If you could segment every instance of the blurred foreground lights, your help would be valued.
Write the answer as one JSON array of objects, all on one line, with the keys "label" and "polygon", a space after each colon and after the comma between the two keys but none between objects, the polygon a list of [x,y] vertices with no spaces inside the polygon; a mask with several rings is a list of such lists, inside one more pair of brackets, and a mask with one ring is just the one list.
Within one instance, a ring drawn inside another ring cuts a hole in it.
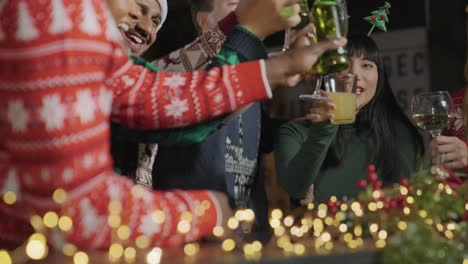
[{"label": "blurred foreground lights", "polygon": [[399,229],[403,231],[407,229],[407,223],[403,221],[399,221],[397,225]]},{"label": "blurred foreground lights", "polygon": [[345,233],[348,229],[347,225],[343,223],[339,225],[339,228],[340,232]]},{"label": "blurred foreground lights", "polygon": [[294,244],[294,249],[293,249],[295,254],[299,256],[304,255],[305,251],[305,246],[303,244],[297,243],[298,244]]},{"label": "blurred foreground lights", "polygon": [[233,230],[237,229],[239,226],[239,222],[236,218],[232,217],[231,216],[228,220],[227,224],[230,229]]},{"label": "blurred foreground lights", "polygon": [[284,220],[284,222],[285,226],[290,227],[293,225],[294,220],[292,216],[287,216]]},{"label": "blurred foreground lights", "polygon": [[120,214],[122,209],[122,205],[120,201],[111,201],[108,206],[108,209],[111,215],[115,215]]},{"label": "blurred foreground lights", "polygon": [[369,228],[369,229],[371,233],[375,233],[377,232],[379,228],[378,224],[374,223],[370,225]]},{"label": "blurred foreground lights", "polygon": [[189,232],[191,227],[190,224],[190,222],[186,220],[183,220],[179,222],[177,227],[177,231],[181,234],[185,234]]},{"label": "blurred foreground lights", "polygon": [[165,218],[165,214],[164,212],[160,210],[156,210],[152,215],[152,219],[155,223],[159,224],[163,224],[165,222],[166,216]]},{"label": "blurred foreground lights", "polygon": [[117,231],[118,238],[121,240],[126,240],[130,237],[131,233],[129,226],[123,225],[119,227]]},{"label": "blurred foreground lights", "polygon": [[253,247],[252,244],[246,243],[245,243],[243,247],[243,249],[244,255],[249,256],[247,255],[252,255],[256,252],[255,251]]},{"label": "blurred foreground lights", "polygon": [[89,262],[89,258],[87,254],[81,251],[79,252],[78,252],[74,255],[73,260],[74,264],[88,264]]},{"label": "blurred foreground lights", "polygon": [[161,248],[155,247],[147,254],[146,259],[146,263],[151,264],[160,264],[163,252]]},{"label": "blurred foreground lights", "polygon": [[64,216],[60,217],[58,224],[59,229],[64,232],[69,232],[73,227],[73,223],[71,218],[67,216]]},{"label": "blurred foreground lights", "polygon": [[199,253],[200,248],[199,244],[195,243],[189,243],[184,246],[184,251],[185,255],[189,256],[190,257],[194,256]]},{"label": "blurred foreground lights", "polygon": [[219,226],[217,226],[213,228],[213,235],[217,237],[221,237],[224,236],[224,231],[223,227]]},{"label": "blurred foreground lights", "polygon": [[452,238],[453,240],[454,235],[452,231],[448,230],[447,229],[444,233],[447,238],[451,240]]},{"label": "blurred foreground lights", "polygon": [[327,242],[331,240],[331,236],[328,232],[324,232],[321,237],[324,242]]},{"label": "blurred foreground lights", "polygon": [[4,203],[6,203],[8,205],[12,205],[16,202],[17,198],[15,193],[10,191],[9,191],[5,193],[4,192],[3,199]]},{"label": "blurred foreground lights", "polygon": [[456,224],[452,222],[447,224],[447,229],[450,230],[455,230],[456,228]]},{"label": "blurred foreground lights", "polygon": [[67,195],[66,191],[64,189],[58,188],[60,189],[56,189],[53,194],[53,200],[58,204],[62,204],[66,201]]},{"label": "blurred foreground lights", "polygon": [[375,243],[375,246],[378,248],[384,248],[386,245],[386,241],[384,240],[379,239],[379,241],[378,239]]},{"label": "blurred foreground lights", "polygon": [[377,199],[381,197],[381,195],[380,191],[377,191],[377,190],[372,193],[373,198]]},{"label": "blurred foreground lights", "polygon": [[118,228],[121,224],[121,217],[118,215],[109,215],[108,218],[108,225],[112,228]]},{"label": "blurred foreground lights", "polygon": [[309,210],[313,210],[315,206],[314,205],[313,203],[309,203],[307,206],[308,211]]},{"label": "blurred foreground lights", "polygon": [[247,210],[244,210],[244,219],[245,221],[250,222],[254,221],[255,217],[255,215],[253,211],[254,210],[249,209],[245,209]]},{"label": "blurred foreground lights", "polygon": [[274,229],[278,228],[279,226],[280,228],[281,223],[279,219],[277,218],[271,218],[270,221],[270,226]]},{"label": "blurred foreground lights", "polygon": [[410,208],[406,207],[404,207],[403,212],[405,215],[409,215],[411,212]]},{"label": "blurred foreground lights", "polygon": [[407,203],[409,204],[413,204],[415,200],[414,199],[412,196],[408,196],[406,200]]},{"label": "blurred foreground lights", "polygon": [[0,250],[0,263],[5,264],[12,264],[12,260],[9,254],[6,250]]},{"label": "blurred foreground lights", "polygon": [[368,205],[368,209],[373,212],[377,210],[377,206],[376,203],[372,202],[371,201]]},{"label": "blurred foreground lights", "polygon": [[425,219],[424,222],[429,225],[433,225],[434,223],[432,219]]},{"label": "blurred foreground lights", "polygon": [[272,218],[277,219],[281,219],[283,216],[283,212],[279,209],[274,209],[273,211],[272,209],[271,216]]},{"label": "blurred foreground lights", "polygon": [[354,231],[355,236],[358,237],[362,236],[362,231],[363,233],[362,227],[360,225],[356,225],[358,226],[355,226]]},{"label": "blurred foreground lights", "polygon": [[422,218],[426,218],[427,216],[427,212],[423,210],[419,210],[419,212],[418,212],[420,217]]},{"label": "blurred foreground lights", "polygon": [[185,212],[183,212],[181,216],[181,220],[185,220],[189,222],[192,222],[192,217],[193,219],[191,212],[187,211]]},{"label": "blurred foreground lights", "polygon": [[135,242],[136,246],[140,249],[147,249],[150,245],[150,239],[147,237],[143,235],[137,237]]},{"label": "blurred foreground lights", "polygon": [[400,193],[405,196],[408,194],[408,189],[404,186],[400,186],[399,189],[400,189]]},{"label": "blurred foreground lights", "polygon": [[236,246],[235,241],[232,239],[227,239],[223,241],[222,246],[222,250],[226,252],[230,252],[234,250]]},{"label": "blurred foreground lights", "polygon": [[329,241],[325,243],[325,249],[329,251],[333,249],[333,243],[330,241]]},{"label": "blurred foreground lights", "polygon": [[277,245],[279,248],[283,248],[288,244],[290,244],[290,238],[287,236],[284,236],[280,237],[277,241]]},{"label": "blurred foreground lights", "polygon": [[109,249],[109,257],[111,261],[115,261],[120,259],[123,256],[124,250],[123,246],[120,244],[115,243],[111,245]]},{"label": "blurred foreground lights", "polygon": [[468,203],[466,203],[465,206],[465,210],[468,211]]},{"label": "blurred foreground lights", "polygon": [[124,254],[125,261],[128,263],[133,263],[135,260],[136,256],[136,252],[135,248],[131,247],[129,247],[125,249]]},{"label": "blurred foreground lights", "polygon": [[254,252],[260,252],[262,250],[263,246],[260,241],[255,241],[251,244],[252,246],[252,250],[253,248]]},{"label": "blurred foreground lights", "polygon": [[33,215],[30,219],[30,223],[32,226],[36,231],[40,231],[44,230],[44,227],[42,219],[39,215]]},{"label": "blurred foreground lights", "polygon": [[379,230],[378,236],[381,240],[385,240],[386,239],[388,235],[386,231],[385,230],[381,230],[380,232]]},{"label": "blurred foreground lights", "polygon": [[211,202],[207,200],[203,200],[201,204],[202,207],[206,210],[210,209],[211,205]]},{"label": "blurred foreground lights", "polygon": [[281,226],[280,226],[276,228],[275,227],[274,232],[275,236],[280,237],[284,235],[285,233],[285,228]]},{"label": "blurred foreground lights", "polygon": [[39,233],[32,234],[28,241],[26,247],[26,253],[29,258],[35,260],[39,260],[43,259],[47,256],[48,252],[48,250],[45,236]]},{"label": "blurred foreground lights", "polygon": [[77,247],[72,244],[65,244],[62,249],[63,256],[64,255],[68,257],[72,257],[77,251]]},{"label": "blurred foreground lights", "polygon": [[57,226],[58,222],[59,219],[57,214],[54,212],[50,211],[45,214],[43,218],[44,225],[49,228],[53,228]]},{"label": "blurred foreground lights", "polygon": [[344,203],[342,205],[341,203],[340,209],[343,211],[347,211],[348,209],[348,205]]},{"label": "blurred foreground lights", "polygon": [[346,233],[343,238],[346,243],[350,243],[348,242],[352,241],[353,237],[354,236],[350,233]]}]

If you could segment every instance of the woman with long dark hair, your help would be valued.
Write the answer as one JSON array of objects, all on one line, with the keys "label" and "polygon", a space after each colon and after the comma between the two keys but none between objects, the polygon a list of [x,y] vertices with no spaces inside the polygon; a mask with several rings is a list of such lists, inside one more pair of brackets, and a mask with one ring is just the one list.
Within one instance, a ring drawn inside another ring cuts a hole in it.
[{"label": "woman with long dark hair", "polygon": [[402,177],[408,177],[416,168],[419,158],[423,155],[424,144],[417,130],[399,106],[393,94],[387,79],[383,62],[376,44],[371,38],[364,34],[351,34],[348,38],[348,48],[350,60],[350,73],[357,75],[357,114],[355,123],[348,125],[334,125],[328,121],[331,117],[330,110],[334,108],[332,102],[313,106],[306,120],[296,120],[283,125],[279,130],[275,151],[277,172],[280,183],[292,197],[301,198],[308,192],[309,188],[313,186],[315,198],[323,198],[334,195],[340,197],[354,197],[358,192],[357,181],[367,178],[366,167],[369,163],[375,164],[379,178],[383,181],[383,185],[395,182]]}]

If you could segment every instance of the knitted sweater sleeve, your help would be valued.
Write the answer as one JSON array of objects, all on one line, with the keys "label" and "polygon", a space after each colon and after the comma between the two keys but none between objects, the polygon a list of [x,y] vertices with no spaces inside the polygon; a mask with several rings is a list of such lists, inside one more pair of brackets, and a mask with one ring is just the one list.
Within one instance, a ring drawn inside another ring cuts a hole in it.
[{"label": "knitted sweater sleeve", "polygon": [[337,126],[333,125],[328,122],[317,123],[313,123],[309,121],[292,121],[283,125],[279,129],[275,144],[275,161],[278,179],[280,183],[289,194],[293,197],[299,197],[303,195],[315,181],[325,159],[328,150],[337,133]]},{"label": "knitted sweater sleeve", "polygon": [[175,72],[187,72],[205,68],[210,62],[214,56],[220,52],[223,44],[235,25],[239,24],[234,13],[231,13],[220,21],[217,26],[207,32],[204,33],[182,49],[176,50],[168,55],[154,61],[152,62],[161,70]]},{"label": "knitted sweater sleeve", "polygon": [[[197,239],[210,234],[213,227],[219,223],[220,209],[212,193],[207,191],[178,191],[156,192],[136,187],[128,180],[113,173],[109,149],[109,121],[111,110],[115,119],[134,126],[149,123],[141,127],[165,127],[186,122],[196,122],[198,117],[202,120],[231,109],[267,94],[266,85],[254,92],[237,87],[242,85],[249,87],[248,77],[260,81],[262,62],[237,67],[217,68],[209,72],[184,74],[152,73],[138,66],[132,66],[115,41],[117,35],[111,31],[115,27],[106,12],[105,2],[96,0],[69,0],[63,6],[52,0],[36,1],[9,0],[0,9],[0,68],[0,180],[0,195],[16,198],[0,200],[0,246],[15,246],[24,241],[33,231],[28,222],[32,215],[44,216],[48,212],[70,217],[73,223],[72,231],[63,233],[55,227],[51,232],[50,243],[59,248],[68,241],[82,248],[107,248],[112,242],[112,228],[121,225],[129,228],[131,242],[140,237],[146,239],[150,245],[171,245]],[[53,194],[59,188],[67,193],[64,200],[53,199]],[[187,220],[190,228],[177,228],[181,220]],[[16,19],[19,21],[5,31],[2,26]],[[116,216],[117,222],[109,224],[109,214]],[[59,20],[55,14],[64,14]],[[143,102],[141,96],[150,98]],[[257,71],[253,75],[247,71]]]},{"label": "knitted sweater sleeve", "polygon": [[121,50],[117,49],[114,53],[114,61],[115,69],[105,85],[112,89],[114,98],[112,112],[112,120],[130,127],[143,130],[179,127],[202,122],[218,117],[233,111],[249,103],[271,97],[271,91],[265,73],[265,66],[264,61],[254,61],[245,63],[214,68],[206,72],[173,73],[165,72],[153,72],[140,66],[132,64],[127,58],[123,59]]}]

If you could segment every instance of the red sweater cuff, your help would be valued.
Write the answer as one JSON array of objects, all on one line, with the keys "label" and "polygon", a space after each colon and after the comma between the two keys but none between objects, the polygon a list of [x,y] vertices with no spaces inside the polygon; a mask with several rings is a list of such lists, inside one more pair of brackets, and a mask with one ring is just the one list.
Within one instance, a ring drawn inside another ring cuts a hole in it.
[{"label": "red sweater cuff", "polygon": [[[266,69],[264,60],[255,61],[242,63],[236,68],[238,78],[239,86],[242,92],[244,94],[243,99],[247,102],[240,102],[244,105],[248,103],[270,98],[272,97],[272,91],[266,75]],[[237,97],[239,94],[237,92]]]}]

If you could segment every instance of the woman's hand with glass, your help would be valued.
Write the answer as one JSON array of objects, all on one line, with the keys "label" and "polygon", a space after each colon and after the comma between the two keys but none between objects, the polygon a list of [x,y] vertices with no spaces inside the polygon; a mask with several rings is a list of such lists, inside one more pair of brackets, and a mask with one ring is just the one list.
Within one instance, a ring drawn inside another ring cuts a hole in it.
[{"label": "woman's hand with glass", "polygon": [[468,165],[468,150],[467,146],[465,142],[456,137],[450,136],[438,136],[433,138],[430,144],[430,149],[432,161],[433,163],[437,163],[437,158],[440,157],[440,162],[445,164],[448,167],[456,170],[461,169],[465,169]]},{"label": "woman's hand with glass", "polygon": [[[451,119],[453,115],[454,109],[453,103],[450,94],[446,91],[438,91],[434,92],[430,92],[417,95],[414,96],[412,102],[412,116],[417,126],[425,130],[430,133],[433,139],[437,139],[442,133],[445,130],[449,127]],[[447,174],[440,168],[441,158],[444,155],[439,155],[439,151],[435,151],[433,155],[434,162],[431,171],[434,175],[444,176]]]}]

